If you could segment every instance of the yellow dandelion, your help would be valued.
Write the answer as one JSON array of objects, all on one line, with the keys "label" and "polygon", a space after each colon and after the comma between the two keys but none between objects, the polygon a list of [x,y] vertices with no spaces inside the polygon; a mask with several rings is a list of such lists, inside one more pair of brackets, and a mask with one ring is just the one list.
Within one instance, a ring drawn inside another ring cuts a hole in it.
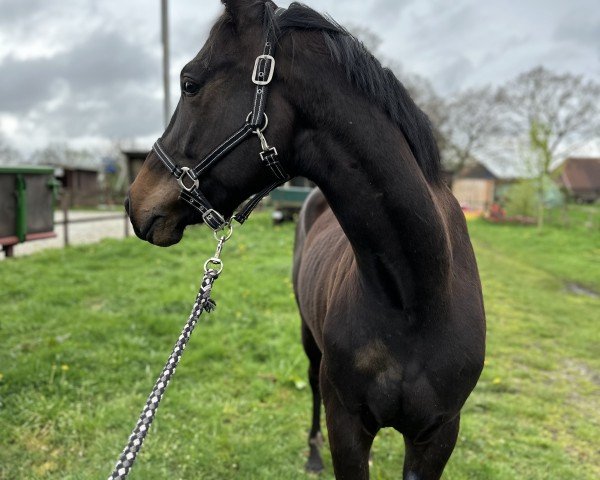
[{"label": "yellow dandelion", "polygon": [[66,364],[62,364],[61,366],[61,370],[64,372],[68,371],[69,370],[69,366]]},{"label": "yellow dandelion", "polygon": [[500,384],[502,382],[501,378],[497,377],[493,379],[492,383],[495,385]]}]

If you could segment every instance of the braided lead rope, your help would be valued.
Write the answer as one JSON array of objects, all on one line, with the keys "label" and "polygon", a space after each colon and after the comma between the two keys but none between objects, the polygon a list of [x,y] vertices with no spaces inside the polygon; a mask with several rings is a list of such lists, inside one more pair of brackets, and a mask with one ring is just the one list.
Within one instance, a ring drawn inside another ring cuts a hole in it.
[{"label": "braided lead rope", "polygon": [[203,311],[211,312],[217,306],[210,298],[212,286],[223,270],[223,263],[220,258],[224,244],[233,236],[233,225],[226,225],[222,230],[213,232],[214,236],[217,241],[217,246],[214,256],[206,261],[204,265],[204,276],[191,313],[160,376],[157,380],[125,448],[119,458],[112,473],[107,480],[124,480],[128,476],[156,414],[160,402],[172,377],[175,372],[184,350]]},{"label": "braided lead rope", "polygon": [[[215,304],[210,298],[211,288],[221,271],[205,268],[205,274],[190,316],[184,327],[166,364],[155,384],[148,398],[137,423],[124,449],[117,462],[113,472],[107,480],[124,480],[128,475],[135,461],[156,414],[160,402],[172,377],[175,372],[184,350],[197,323],[199,318],[203,311],[209,312],[215,308]],[[206,263],[221,264],[217,257]]]}]

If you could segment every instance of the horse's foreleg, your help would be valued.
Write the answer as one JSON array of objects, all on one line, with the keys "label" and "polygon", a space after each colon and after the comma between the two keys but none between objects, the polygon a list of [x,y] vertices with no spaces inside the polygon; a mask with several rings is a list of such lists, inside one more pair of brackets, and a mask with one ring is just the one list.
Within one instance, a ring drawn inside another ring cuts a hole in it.
[{"label": "horse's foreleg", "polygon": [[338,396],[321,369],[321,390],[324,401],[329,442],[336,480],[369,480],[369,454],[375,436],[366,431],[359,415],[348,412],[340,401]]},{"label": "horse's foreleg", "polygon": [[308,472],[315,473],[320,473],[323,469],[323,464],[320,452],[323,442],[320,423],[321,409],[321,396],[319,382],[319,372],[322,355],[309,329],[303,321],[302,324],[302,340],[305,351],[309,361],[308,375],[313,397],[312,414],[312,422],[308,440],[309,450],[309,457],[305,467]]},{"label": "horse's foreleg", "polygon": [[405,457],[403,475],[403,480],[436,480],[440,479],[445,466],[455,446],[458,435],[460,419],[458,415],[456,418],[449,422],[442,425],[428,437],[426,442],[417,442],[404,437],[405,445]]}]

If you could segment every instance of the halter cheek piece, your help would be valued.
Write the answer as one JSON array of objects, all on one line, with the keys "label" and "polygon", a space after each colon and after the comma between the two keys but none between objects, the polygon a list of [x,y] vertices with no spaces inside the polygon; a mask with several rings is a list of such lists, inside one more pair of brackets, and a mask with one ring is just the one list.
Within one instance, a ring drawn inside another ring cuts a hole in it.
[{"label": "halter cheek piece", "polygon": [[[170,158],[160,138],[154,143],[153,150],[166,167],[176,178],[181,189],[180,198],[185,201],[200,213],[205,223],[215,231],[221,230],[230,224],[231,220],[226,220],[220,213],[215,210],[199,188],[199,177],[203,173],[253,134],[258,136],[261,146],[260,158],[263,165],[268,168],[275,180],[264,189],[250,198],[245,204],[232,218],[243,224],[262,199],[278,186],[286,182],[290,178],[280,163],[277,149],[269,145],[263,133],[268,125],[268,118],[265,112],[268,91],[268,87],[273,78],[275,70],[275,61],[274,57],[275,37],[273,30],[269,29],[265,43],[263,54],[257,57],[252,76],[252,81],[256,86],[256,91],[253,107],[242,127],[210,153],[195,168],[180,167]],[[276,16],[283,9],[275,11]]]}]

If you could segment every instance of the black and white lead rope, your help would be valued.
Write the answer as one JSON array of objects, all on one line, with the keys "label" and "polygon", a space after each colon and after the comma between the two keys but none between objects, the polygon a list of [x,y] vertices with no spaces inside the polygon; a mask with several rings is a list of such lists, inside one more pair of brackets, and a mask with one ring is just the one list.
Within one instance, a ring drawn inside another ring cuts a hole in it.
[{"label": "black and white lead rope", "polygon": [[[214,230],[218,244],[215,256],[207,261],[204,268],[205,274],[195,303],[189,318],[161,374],[156,382],[129,440],[108,480],[124,480],[130,471],[156,414],[159,404],[199,318],[203,311],[210,312],[215,306],[210,297],[212,285],[222,271],[223,264],[219,257],[224,244],[231,236],[233,232],[231,221],[235,220],[242,225],[261,200],[278,186],[290,178],[280,162],[277,149],[269,145],[263,133],[268,125],[266,107],[269,85],[273,79],[275,71],[274,53],[277,40],[274,25],[267,30],[263,53],[256,58],[251,82],[255,85],[255,98],[252,109],[241,128],[211,152],[194,168],[180,167],[168,153],[160,138],[153,147],[154,152],[171,174],[175,176],[181,188],[181,198],[202,215],[204,223]],[[199,178],[201,174],[239,145],[253,134],[257,135],[261,144],[260,158],[263,165],[272,173],[273,181],[268,186],[250,198],[232,218],[227,221],[219,212],[214,209],[199,187]],[[271,2],[266,2],[265,7],[272,10],[275,17],[281,14],[284,10],[275,7]]]},{"label": "black and white lead rope", "polygon": [[165,365],[152,390],[140,415],[136,425],[108,480],[124,480],[128,475],[141,449],[146,436],[154,419],[161,400],[171,379],[175,372],[184,350],[201,315],[205,311],[210,313],[216,306],[210,297],[213,284],[222,272],[223,266],[220,256],[224,243],[231,237],[232,227],[229,227],[229,233],[219,238],[215,255],[205,263],[204,269],[205,273],[191,313]]}]

